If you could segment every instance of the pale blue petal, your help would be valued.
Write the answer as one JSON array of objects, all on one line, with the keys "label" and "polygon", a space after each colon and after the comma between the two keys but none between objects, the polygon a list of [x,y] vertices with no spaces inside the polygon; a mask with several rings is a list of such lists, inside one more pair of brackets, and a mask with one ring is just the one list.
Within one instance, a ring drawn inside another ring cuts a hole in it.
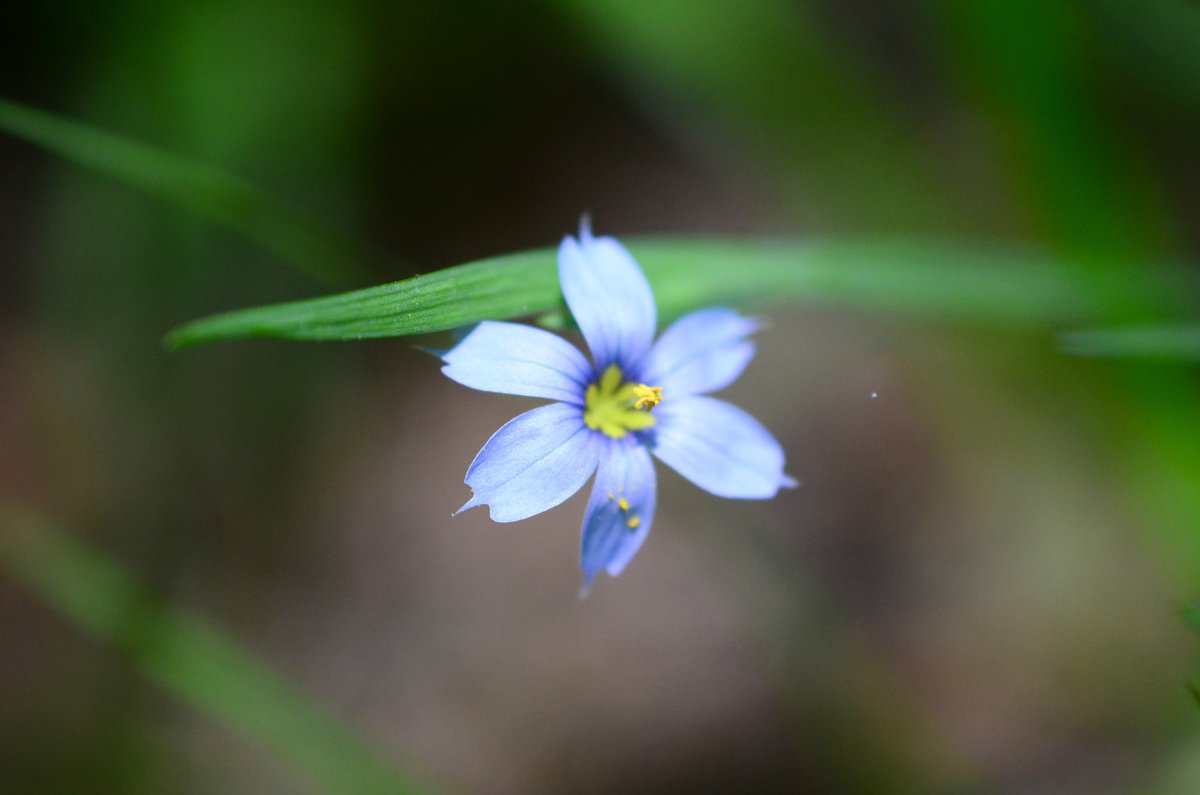
[{"label": "pale blue petal", "polygon": [[603,372],[610,364],[617,363],[626,371],[635,366],[649,350],[656,328],[656,308],[650,287],[636,262],[619,242],[609,237],[593,238],[585,225],[579,240],[567,236],[560,246],[558,258],[559,277],[564,298],[587,342],[598,372]]},{"label": "pale blue petal", "polygon": [[564,401],[582,406],[584,392],[593,375],[591,367],[582,353],[565,340],[545,330],[513,323],[486,321],[476,326],[462,341],[442,357],[445,362],[442,372],[454,381],[478,390]]},{"label": "pale blue petal", "polygon": [[672,324],[660,337],[650,351],[636,376],[641,382],[662,387],[665,398],[669,399],[719,390],[737,379],[754,356],[755,346],[746,338],[758,329],[759,323],[728,308],[710,308],[690,313]]},{"label": "pale blue petal", "polygon": [[718,496],[734,498],[763,499],[773,497],[781,486],[796,486],[796,481],[783,473],[784,453],[778,442],[758,421],[737,407],[711,397],[691,396],[676,400],[667,397],[653,412],[659,421],[654,428],[653,454],[662,461],[699,487]]},{"label": "pale blue petal", "polygon": [[512,522],[538,514],[561,503],[581,488],[597,467],[602,438],[585,427],[581,407],[556,402],[523,413],[500,428],[488,441],[469,467],[465,481],[474,494],[460,511],[484,504],[489,506],[491,519],[498,522]]},{"label": "pale blue petal", "polygon": [[[583,524],[581,563],[587,585],[598,571],[603,570],[614,576],[618,575],[641,546],[653,522],[656,498],[656,480],[653,462],[645,447],[630,435],[622,440],[606,439]],[[621,499],[627,501],[628,509],[622,509]]]}]

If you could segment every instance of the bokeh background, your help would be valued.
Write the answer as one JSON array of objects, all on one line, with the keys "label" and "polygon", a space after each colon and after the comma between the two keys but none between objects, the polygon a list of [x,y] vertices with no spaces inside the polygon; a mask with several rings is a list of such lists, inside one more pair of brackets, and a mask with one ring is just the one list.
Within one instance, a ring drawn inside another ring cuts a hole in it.
[{"label": "bokeh background", "polygon": [[[598,232],[815,239],[935,239],[980,246],[1026,243],[1078,263],[1096,282],[1137,285],[1159,264],[1200,262],[1200,6],[1184,0],[662,0],[545,0],[530,3],[183,0],[179,2],[8,4],[0,12],[0,96],[236,174],[379,252],[335,285],[317,281],[217,224],[9,136],[0,136],[0,568],[0,791],[47,793],[278,793],[388,790],[377,778],[353,783],[359,751],[396,768],[396,791],[461,792],[1200,793],[1200,710],[1186,687],[1200,660],[1179,606],[1200,593],[1200,390],[1188,361],[1071,357],[1053,332],[909,312],[903,285],[875,311],[804,301],[772,309],[755,364],[726,395],[776,432],[803,487],[764,504],[719,501],[660,468],[660,512],[650,541],[624,574],[577,599],[580,498],[519,525],[493,525],[482,510],[449,517],[467,497],[464,469],[493,430],[531,403],[454,386],[416,346],[445,338],[314,344],[256,341],[164,352],[161,335],[197,315],[389,281],[508,251],[553,245],[590,210]],[[329,754],[324,778],[297,756],[308,719],[346,726],[347,748],[313,740],[313,758]],[[221,700],[245,692],[241,713]]]}]

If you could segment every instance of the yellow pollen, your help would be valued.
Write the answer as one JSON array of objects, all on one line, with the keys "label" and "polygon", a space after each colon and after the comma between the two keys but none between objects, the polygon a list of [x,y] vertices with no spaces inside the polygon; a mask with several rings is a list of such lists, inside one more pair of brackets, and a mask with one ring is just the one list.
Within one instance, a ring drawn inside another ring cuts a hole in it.
[{"label": "yellow pollen", "polygon": [[[612,438],[623,438],[631,431],[643,430],[656,424],[656,418],[650,415],[648,409],[641,410],[643,406],[652,406],[661,401],[661,389],[625,382],[620,368],[614,364],[605,370],[598,381],[588,386],[585,392],[584,420],[587,427],[600,432]],[[644,396],[639,390],[647,390],[649,394]]]},{"label": "yellow pollen", "polygon": [[626,523],[630,529],[636,529],[640,525],[641,521],[640,517],[636,515],[629,517]]},{"label": "yellow pollen", "polygon": [[655,406],[662,402],[663,398],[661,387],[640,384],[633,387],[633,391],[636,398],[634,408],[648,412]]},{"label": "yellow pollen", "polygon": [[619,508],[623,511],[628,511],[630,507],[629,503],[623,496],[617,501]]},{"label": "yellow pollen", "polygon": [[614,499],[614,495],[612,492],[608,492],[607,497],[607,499],[611,501],[612,500]]}]

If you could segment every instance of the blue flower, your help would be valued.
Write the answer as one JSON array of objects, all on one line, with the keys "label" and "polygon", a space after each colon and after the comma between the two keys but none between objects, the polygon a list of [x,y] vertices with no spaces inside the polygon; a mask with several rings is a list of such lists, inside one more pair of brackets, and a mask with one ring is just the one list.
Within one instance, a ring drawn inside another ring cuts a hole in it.
[{"label": "blue flower", "polygon": [[521,414],[500,428],[487,442],[467,470],[465,481],[474,494],[461,510],[487,504],[493,521],[512,522],[538,514],[564,502],[596,474],[583,522],[581,560],[585,589],[600,569],[617,576],[641,546],[653,522],[657,487],[652,455],[701,488],[727,498],[766,499],[797,483],[783,472],[784,454],[776,439],[754,418],[728,403],[705,396],[734,382],[756,353],[750,337],[759,324],[727,308],[703,309],[680,318],[655,341],[656,308],[651,289],[635,260],[616,239],[593,237],[585,220],[578,240],[568,235],[558,250],[558,271],[564,297],[591,351],[591,362],[567,341],[543,329],[505,322],[482,322],[443,357],[447,377],[474,389],[556,401]]}]

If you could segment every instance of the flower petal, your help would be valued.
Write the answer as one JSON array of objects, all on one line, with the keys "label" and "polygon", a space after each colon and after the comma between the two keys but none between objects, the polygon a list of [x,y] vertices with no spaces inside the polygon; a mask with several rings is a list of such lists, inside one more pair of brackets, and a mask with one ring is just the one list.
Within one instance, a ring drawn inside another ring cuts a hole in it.
[{"label": "flower petal", "polygon": [[656,327],[656,308],[650,287],[636,262],[619,242],[609,237],[593,238],[585,225],[578,240],[567,236],[560,245],[558,257],[559,276],[564,298],[588,344],[597,372],[602,372],[611,364],[617,363],[628,372],[649,350]]},{"label": "flower petal", "polygon": [[620,440],[608,440],[602,452],[596,478],[583,522],[581,562],[585,577],[584,588],[588,586],[596,573],[603,569],[613,576],[618,575],[641,546],[653,522],[656,498],[656,480],[653,462],[644,445],[631,436]]},{"label": "flower petal", "polygon": [[665,397],[672,398],[715,391],[729,385],[738,378],[755,354],[755,345],[745,339],[759,328],[759,322],[726,308],[710,308],[688,314],[676,321],[660,336],[643,363],[637,378],[645,383],[663,387]]},{"label": "flower petal", "polygon": [[445,362],[442,372],[454,381],[475,389],[508,394],[552,399],[582,405],[585,388],[592,379],[592,370],[584,355],[567,341],[545,330],[513,323],[486,321],[479,324],[457,345],[442,357]]},{"label": "flower petal", "polygon": [[697,486],[718,496],[733,498],[763,499],[773,497],[780,487],[797,485],[796,481],[783,473],[784,454],[778,442],[758,421],[737,407],[711,397],[691,396],[676,400],[666,399],[654,412],[658,420],[654,435],[653,454]]},{"label": "flower petal", "polygon": [[598,436],[584,426],[581,407],[556,403],[525,412],[504,425],[490,438],[469,467],[465,482],[473,491],[473,496],[459,511],[483,504],[488,504],[492,521],[511,522],[530,517],[558,505],[580,489],[596,469],[601,446]]}]

